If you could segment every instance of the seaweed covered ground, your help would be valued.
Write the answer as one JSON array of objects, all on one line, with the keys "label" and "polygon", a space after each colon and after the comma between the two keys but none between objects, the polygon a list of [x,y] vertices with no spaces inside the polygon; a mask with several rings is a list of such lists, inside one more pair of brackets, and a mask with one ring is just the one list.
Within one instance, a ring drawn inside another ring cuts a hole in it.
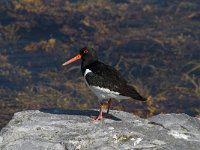
[{"label": "seaweed covered ground", "polygon": [[62,63],[73,56],[78,53],[80,48],[88,45],[94,47],[98,52],[100,60],[117,68],[130,84],[136,86],[141,93],[146,96],[151,95],[153,98],[146,103],[142,103],[135,101],[114,101],[113,105],[113,109],[122,110],[130,112],[143,117],[149,117],[155,114],[173,112],[178,113],[183,112],[193,116],[200,116],[200,4],[199,0],[117,0],[35,0],[1,0],[0,3],[0,116],[0,127],[2,127],[7,123],[14,113],[21,110],[46,108],[81,109],[86,109],[97,108],[98,105],[95,97],[86,86],[82,77],[80,69],[80,61],[68,66],[62,68]]}]

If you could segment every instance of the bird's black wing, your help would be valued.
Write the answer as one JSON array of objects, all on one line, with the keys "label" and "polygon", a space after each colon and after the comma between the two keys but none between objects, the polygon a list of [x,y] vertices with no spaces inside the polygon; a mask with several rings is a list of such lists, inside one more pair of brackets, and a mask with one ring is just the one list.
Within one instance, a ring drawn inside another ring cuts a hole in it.
[{"label": "bird's black wing", "polygon": [[[93,84],[95,86],[100,85],[105,88],[105,87],[109,86],[105,83],[110,83],[110,84],[118,86],[122,85],[126,85],[127,83],[126,81],[116,69],[112,67],[101,62],[96,62],[98,63],[95,63],[90,66],[88,66],[88,69],[92,71],[93,75],[92,76],[96,78],[94,82],[91,81],[93,81],[91,78],[90,84]],[[98,82],[97,82],[98,80],[100,81]],[[98,83],[100,82],[101,80],[101,83]]]},{"label": "bird's black wing", "polygon": [[121,95],[130,97],[134,99],[140,100],[144,100],[145,99],[141,96],[139,94],[135,89],[134,87],[127,85],[127,82],[116,69],[110,66],[100,62],[99,62],[87,67],[93,72],[88,73],[85,77],[89,85],[93,86],[97,86],[108,89],[115,92],[119,92],[120,94]]}]

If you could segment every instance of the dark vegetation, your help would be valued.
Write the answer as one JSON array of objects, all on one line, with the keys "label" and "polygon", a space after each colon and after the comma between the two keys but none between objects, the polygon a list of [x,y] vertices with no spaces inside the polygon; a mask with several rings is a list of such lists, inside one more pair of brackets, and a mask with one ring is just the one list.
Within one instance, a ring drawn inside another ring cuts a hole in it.
[{"label": "dark vegetation", "polygon": [[130,101],[114,102],[113,109],[124,110],[144,117],[148,117],[158,113],[183,112],[193,116],[200,116],[200,4],[199,0],[134,0],[120,1],[110,0],[106,1],[102,0],[69,1],[61,0],[1,0],[0,3],[0,116],[0,127],[6,124],[14,112],[29,109],[49,108],[54,107],[79,109],[87,109],[97,107],[97,102],[94,97],[85,85],[80,70],[80,63],[75,63],[64,68],[60,65],[69,58],[73,56],[83,47],[89,45],[95,47],[98,51],[99,56],[102,61],[108,64],[115,66],[126,78],[131,84],[136,86],[138,90],[146,96],[150,95],[154,98],[145,104],[138,102]]}]

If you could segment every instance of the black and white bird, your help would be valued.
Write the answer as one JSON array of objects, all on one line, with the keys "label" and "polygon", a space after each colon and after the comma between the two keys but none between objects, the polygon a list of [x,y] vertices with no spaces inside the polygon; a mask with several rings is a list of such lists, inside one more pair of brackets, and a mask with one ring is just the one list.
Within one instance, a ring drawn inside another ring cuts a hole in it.
[{"label": "black and white bird", "polygon": [[81,68],[83,76],[87,85],[91,90],[98,98],[98,99],[100,106],[99,115],[93,119],[96,120],[101,120],[103,117],[102,113],[103,111],[103,100],[108,100],[108,104],[107,115],[109,114],[109,111],[111,103],[111,99],[123,100],[124,99],[133,99],[141,101],[146,101],[146,98],[142,97],[136,90],[135,88],[127,84],[127,82],[120,74],[116,69],[99,61],[96,52],[93,48],[88,48],[86,47],[81,49],[79,54],[74,57],[63,64],[63,66],[71,63],[77,60],[82,59]]}]

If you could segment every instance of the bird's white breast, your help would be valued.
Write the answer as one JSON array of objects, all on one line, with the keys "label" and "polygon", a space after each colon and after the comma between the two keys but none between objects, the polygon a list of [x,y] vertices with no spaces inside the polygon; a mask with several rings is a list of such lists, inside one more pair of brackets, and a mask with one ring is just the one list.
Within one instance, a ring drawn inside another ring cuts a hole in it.
[{"label": "bird's white breast", "polygon": [[84,73],[84,78],[88,73],[92,72],[90,69],[86,69]]}]

